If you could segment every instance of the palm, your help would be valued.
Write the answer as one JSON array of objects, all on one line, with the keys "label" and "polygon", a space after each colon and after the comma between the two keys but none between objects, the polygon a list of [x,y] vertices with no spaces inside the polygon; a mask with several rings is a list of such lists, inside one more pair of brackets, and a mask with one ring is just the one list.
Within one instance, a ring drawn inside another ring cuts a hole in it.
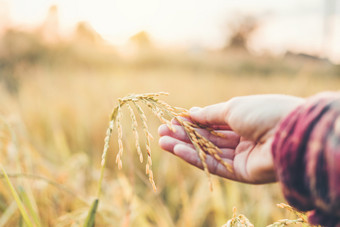
[{"label": "palm", "polygon": [[[234,170],[235,175],[233,180],[236,180],[241,182],[252,183],[258,183],[271,182],[275,181],[275,175],[270,171],[271,167],[271,156],[268,154],[266,146],[271,145],[267,143],[258,143],[248,140],[242,140],[235,149],[235,155],[233,160],[233,164]],[[258,164],[261,163],[261,165]]]},{"label": "palm", "polygon": [[[214,136],[203,130],[199,132],[206,137],[222,150],[221,158],[226,162],[232,164],[234,171],[232,172],[228,171],[225,167],[212,157],[208,155],[206,161],[210,172],[219,176],[238,181],[248,183],[266,183],[275,181],[275,173],[271,153],[271,145],[275,128],[280,120],[298,105],[302,103],[303,99],[289,96],[279,95],[259,95],[255,96],[248,96],[233,99],[225,103],[221,103],[209,106],[204,108],[198,112],[192,112],[191,115],[192,120],[216,129],[225,134],[225,138]],[[183,129],[178,125],[176,133],[172,132],[163,124],[160,128],[159,133],[162,137],[160,140],[160,144],[163,149],[171,152],[193,165],[202,168],[202,164],[194,148],[187,137]]]},{"label": "palm", "polygon": [[[208,155],[206,161],[209,171],[213,174],[226,178],[242,182],[251,183],[256,183],[271,182],[275,180],[275,176],[269,171],[271,162],[271,155],[266,152],[266,143],[257,143],[241,137],[238,134],[231,130],[217,130],[226,136],[223,138],[212,135],[207,130],[199,130],[199,133],[207,138],[215,144],[222,152],[221,157],[225,163],[226,162],[232,165],[234,170],[233,173],[229,171],[212,156]],[[186,134],[183,128],[177,125],[175,126],[176,132],[172,132],[166,125],[162,125],[159,130],[161,136],[160,143],[162,148],[171,152],[193,165],[202,169],[203,167],[196,151]],[[268,176],[262,181],[256,176],[261,176],[262,179],[264,175]]]}]

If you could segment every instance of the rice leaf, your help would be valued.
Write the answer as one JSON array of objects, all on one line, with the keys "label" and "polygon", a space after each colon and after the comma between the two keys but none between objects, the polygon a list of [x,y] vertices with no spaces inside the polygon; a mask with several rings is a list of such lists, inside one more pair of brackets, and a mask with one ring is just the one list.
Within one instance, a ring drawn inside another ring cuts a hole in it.
[{"label": "rice leaf", "polygon": [[7,174],[3,167],[1,165],[0,167],[2,172],[5,178],[5,180],[7,184],[10,189],[11,193],[15,200],[20,211],[22,217],[25,223],[28,227],[33,227],[34,225],[30,219],[23,204],[20,199],[13,185],[9,179]]},{"label": "rice leaf", "polygon": [[22,200],[29,213],[33,219],[33,220],[37,227],[42,227],[39,215],[35,209],[34,208],[24,188],[20,187],[19,190],[20,197]]},{"label": "rice leaf", "polygon": [[86,227],[94,227],[95,222],[95,218],[96,212],[98,207],[99,199],[95,199],[95,201],[93,202],[91,206],[88,214],[84,224],[83,226]]}]

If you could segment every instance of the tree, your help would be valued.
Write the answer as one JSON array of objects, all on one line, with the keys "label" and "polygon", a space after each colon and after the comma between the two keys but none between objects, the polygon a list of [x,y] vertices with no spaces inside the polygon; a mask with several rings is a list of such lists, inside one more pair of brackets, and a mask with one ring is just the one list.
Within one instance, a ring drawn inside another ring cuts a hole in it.
[{"label": "tree", "polygon": [[248,42],[249,40],[257,29],[259,25],[258,21],[255,17],[247,15],[249,16],[239,16],[230,23],[229,22],[228,29],[229,33],[230,31],[230,35],[227,41],[224,49],[227,50],[234,49],[232,50],[244,51],[248,51]]},{"label": "tree", "polygon": [[144,31],[142,31],[134,35],[130,38],[130,42],[135,45],[138,49],[147,49],[151,47],[152,45],[150,38],[148,33]]}]

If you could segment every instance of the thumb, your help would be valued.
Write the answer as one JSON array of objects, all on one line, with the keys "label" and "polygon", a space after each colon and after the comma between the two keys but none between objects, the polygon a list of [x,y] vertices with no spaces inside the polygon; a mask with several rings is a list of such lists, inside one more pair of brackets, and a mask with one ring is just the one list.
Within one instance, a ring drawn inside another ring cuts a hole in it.
[{"label": "thumb", "polygon": [[216,125],[227,124],[226,118],[228,113],[228,106],[226,102],[222,103],[220,103],[212,105],[207,106],[203,108],[198,107],[194,107],[190,109],[190,115],[193,121],[205,125]]}]

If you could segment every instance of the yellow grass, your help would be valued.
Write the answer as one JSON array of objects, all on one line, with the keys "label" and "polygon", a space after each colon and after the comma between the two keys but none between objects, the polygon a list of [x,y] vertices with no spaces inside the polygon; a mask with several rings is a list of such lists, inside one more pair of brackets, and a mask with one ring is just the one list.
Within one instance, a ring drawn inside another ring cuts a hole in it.
[{"label": "yellow grass", "polygon": [[[164,70],[160,68],[139,70],[127,69],[110,70],[99,72],[91,68],[75,69],[54,69],[34,67],[19,73],[26,75],[20,80],[20,88],[17,94],[11,96],[3,87],[0,91],[0,112],[5,122],[1,122],[0,139],[0,151],[4,168],[8,174],[33,174],[44,178],[17,177],[9,178],[16,189],[22,186],[33,207],[37,209],[41,226],[78,226],[84,223],[92,202],[96,196],[100,174],[103,147],[111,109],[117,99],[131,93],[166,91],[172,95],[163,99],[168,103],[185,108],[196,106],[202,106],[224,101],[234,96],[264,93],[282,93],[302,96],[306,97],[321,91],[339,89],[340,78],[327,76],[320,77],[312,76],[305,70],[293,76],[283,74],[265,77],[256,74],[248,76],[190,69],[175,68]],[[113,131],[114,138],[118,138],[118,132],[125,149],[124,155],[119,157],[125,167],[120,170],[115,166],[116,155],[120,154],[117,140],[111,140],[110,150],[107,151],[106,168],[103,174],[102,198],[99,203],[96,218],[96,226],[184,226],[188,227],[205,226],[213,227],[225,224],[232,215],[232,207],[236,206],[255,226],[264,226],[284,218],[294,219],[286,210],[277,208],[275,204],[284,202],[279,185],[275,184],[260,186],[240,184],[212,176],[214,191],[210,192],[203,172],[190,166],[168,153],[162,151],[158,146],[157,128],[160,123],[148,110],[144,109],[148,124],[148,131],[154,135],[155,139],[149,141],[149,148],[140,143],[142,150],[149,149],[153,151],[152,166],[158,189],[155,194],[139,162],[141,158],[136,147],[134,133],[130,126],[137,123],[131,121],[129,109],[124,109],[122,113],[127,117],[121,119],[122,131]],[[13,198],[4,181],[0,180],[0,219],[4,226],[18,226],[22,219],[17,208],[14,212]],[[137,118],[138,128],[139,135],[143,135],[143,122]],[[60,185],[58,188],[45,178]]]}]

